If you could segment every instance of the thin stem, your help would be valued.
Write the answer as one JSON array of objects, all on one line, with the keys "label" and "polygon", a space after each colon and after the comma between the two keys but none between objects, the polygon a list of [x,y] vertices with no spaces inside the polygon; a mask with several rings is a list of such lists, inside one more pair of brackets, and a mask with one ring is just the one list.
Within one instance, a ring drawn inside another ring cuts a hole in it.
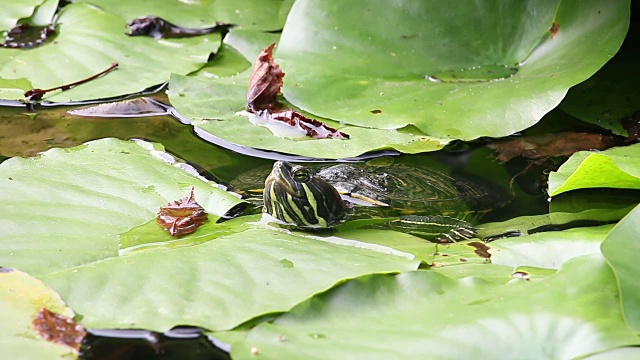
[{"label": "thin stem", "polygon": [[71,83],[48,89],[33,89],[29,90],[24,93],[25,99],[27,102],[31,102],[41,100],[46,93],[60,89],[60,90],[65,91],[75,86],[88,82],[97,78],[111,71],[116,68],[119,64],[117,62],[113,62],[110,67],[96,74],[84,79]]}]

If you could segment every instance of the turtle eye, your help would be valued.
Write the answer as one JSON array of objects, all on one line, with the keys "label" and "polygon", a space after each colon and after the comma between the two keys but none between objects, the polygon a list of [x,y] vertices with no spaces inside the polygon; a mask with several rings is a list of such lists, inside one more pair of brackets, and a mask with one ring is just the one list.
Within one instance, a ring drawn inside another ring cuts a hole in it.
[{"label": "turtle eye", "polygon": [[305,169],[298,169],[293,172],[293,179],[300,182],[304,182],[308,180],[309,180],[310,176],[309,172]]}]

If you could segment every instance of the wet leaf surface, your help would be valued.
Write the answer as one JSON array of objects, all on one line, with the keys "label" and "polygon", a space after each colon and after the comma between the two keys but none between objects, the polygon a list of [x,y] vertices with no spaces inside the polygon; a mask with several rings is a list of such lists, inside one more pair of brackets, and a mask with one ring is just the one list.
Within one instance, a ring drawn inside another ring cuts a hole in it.
[{"label": "wet leaf surface", "polygon": [[[456,280],[428,271],[409,272],[398,275],[377,275],[360,277],[311,298],[272,322],[263,323],[253,328],[243,340],[234,344],[231,355],[236,359],[252,359],[257,348],[260,358],[269,359],[300,357],[311,359],[342,358],[358,359],[377,358],[515,358],[528,357],[573,358],[640,342],[637,337],[625,324],[618,303],[616,284],[611,283],[615,276],[599,255],[576,258],[565,264],[558,273],[539,281],[516,280],[507,284],[493,283],[471,278]],[[487,334],[491,334],[491,341],[486,341]]]},{"label": "wet leaf surface", "polygon": [[[612,57],[621,45],[629,23],[629,1],[618,1],[605,5],[598,1],[579,1],[517,2],[502,6],[486,1],[442,7],[439,1],[408,2],[392,7],[382,3],[371,3],[364,7],[345,1],[337,5],[330,1],[305,0],[294,3],[275,55],[287,77],[282,93],[290,103],[314,115],[354,125],[378,128],[402,128],[412,123],[425,134],[443,139],[473,139],[483,136],[505,136],[524,129],[534,124],[561,101],[568,88],[590,77]],[[494,66],[506,68],[518,67],[517,73],[497,80],[489,72],[482,74],[484,68]],[[469,75],[472,81],[430,81],[429,77],[443,73],[464,78]],[[552,38],[549,30],[555,22],[561,26]],[[535,13],[526,10],[535,3]],[[585,18],[599,19],[593,22],[584,22]],[[385,27],[378,24],[381,18],[385,19]],[[585,61],[574,62],[577,57]],[[375,108],[381,113],[371,113]]]},{"label": "wet leaf surface", "polygon": [[602,244],[602,253],[609,263],[615,272],[617,283],[620,288],[620,296],[625,318],[630,327],[640,333],[640,287],[637,281],[637,275],[640,270],[640,266],[637,260],[633,255],[640,251],[640,244],[638,235],[640,232],[640,207],[636,207],[612,230]]},{"label": "wet leaf surface", "polygon": [[[56,41],[27,51],[15,49],[0,48],[0,60],[4,65],[0,72],[0,78],[8,80],[24,78],[30,82],[33,88],[45,89],[67,84],[100,72],[114,62],[121,64],[118,70],[93,82],[66,91],[49,94],[42,99],[50,101],[65,101],[104,98],[138,92],[167,80],[171,73],[186,74],[196,70],[205,64],[210,53],[215,52],[220,42],[220,34],[215,33],[191,38],[156,41],[152,38],[140,37],[129,37],[124,34],[126,20],[104,10],[82,3],[66,5],[59,15]],[[15,91],[1,91],[0,98],[15,98]],[[29,88],[19,88],[25,92]]]},{"label": "wet leaf surface", "polygon": [[[0,227],[0,263],[37,275],[117,256],[119,248],[118,235],[133,227],[155,219],[158,209],[172,200],[182,198],[193,185],[198,202],[206,209],[213,221],[241,202],[237,197],[217,188],[216,184],[188,173],[186,164],[177,161],[160,146],[149,143],[102,139],[69,149],[52,149],[35,158],[13,158],[0,164],[0,199],[13,205],[4,208]],[[157,231],[163,233],[162,229],[157,226]]]}]

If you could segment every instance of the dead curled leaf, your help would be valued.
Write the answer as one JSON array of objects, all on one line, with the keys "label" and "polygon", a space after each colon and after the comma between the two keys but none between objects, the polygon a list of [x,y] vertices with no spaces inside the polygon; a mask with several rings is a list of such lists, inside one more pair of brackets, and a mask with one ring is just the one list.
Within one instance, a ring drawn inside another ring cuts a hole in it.
[{"label": "dead curled leaf", "polygon": [[272,55],[276,43],[272,43],[259,54],[255,62],[247,94],[247,110],[251,112],[262,110],[277,108],[279,104],[277,100],[277,96],[280,92],[283,83],[282,79],[285,75],[280,68],[275,62]]},{"label": "dead curled leaf", "polygon": [[488,144],[487,146],[498,153],[498,160],[503,163],[519,156],[530,159],[537,159],[551,157],[569,156],[577,151],[590,150],[603,150],[619,144],[619,140],[616,136],[592,133],[576,132],[562,132],[562,133],[539,135],[541,136],[529,136]]},{"label": "dead curled leaf", "polygon": [[200,226],[204,224],[207,219],[207,214],[203,208],[195,201],[194,187],[192,187],[188,196],[180,200],[174,201],[160,208],[157,217],[157,223],[159,224],[173,236],[183,235],[195,232]]},{"label": "dead curled leaf", "polygon": [[292,109],[278,110],[282,104],[277,101],[277,96],[280,92],[283,85],[283,78],[285,74],[275,62],[272,53],[276,43],[272,43],[259,54],[255,62],[247,94],[247,111],[255,114],[268,122],[275,122],[292,127],[300,131],[307,136],[318,139],[330,138],[343,139],[349,139],[349,135],[325,124],[318,120],[309,118]]},{"label": "dead curled leaf", "polygon": [[72,319],[66,317],[50,311],[43,306],[33,319],[32,324],[34,331],[42,338],[50,342],[67,346],[73,349],[77,352],[80,348],[82,342],[86,335],[86,331],[82,325],[78,324]]}]

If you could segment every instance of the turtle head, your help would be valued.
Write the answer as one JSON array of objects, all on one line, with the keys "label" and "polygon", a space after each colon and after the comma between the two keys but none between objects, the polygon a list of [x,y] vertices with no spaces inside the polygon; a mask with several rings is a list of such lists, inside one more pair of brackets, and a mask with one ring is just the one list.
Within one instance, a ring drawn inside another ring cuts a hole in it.
[{"label": "turtle head", "polygon": [[265,182],[264,197],[264,212],[285,223],[292,224],[300,228],[323,228],[335,226],[345,220],[348,213],[348,209],[336,189],[330,184],[324,180],[311,174],[310,170],[304,166],[294,165],[284,161],[277,161]]}]

